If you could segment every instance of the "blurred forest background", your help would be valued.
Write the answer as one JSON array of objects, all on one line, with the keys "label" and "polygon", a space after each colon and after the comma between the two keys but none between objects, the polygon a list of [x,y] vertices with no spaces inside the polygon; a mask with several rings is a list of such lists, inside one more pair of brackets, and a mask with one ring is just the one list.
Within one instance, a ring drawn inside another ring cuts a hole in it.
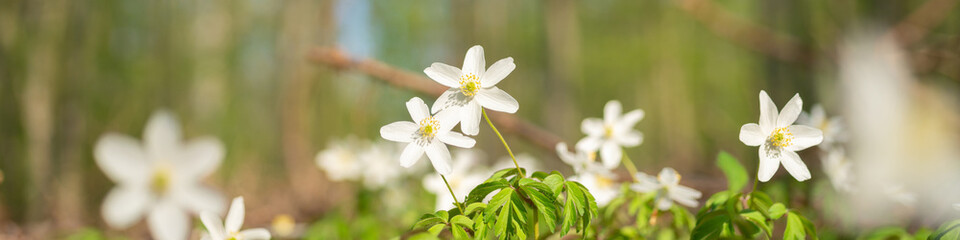
[{"label": "blurred forest background", "polygon": [[[362,218],[357,204],[381,205],[380,199],[364,200],[358,185],[327,180],[314,163],[314,156],[332,140],[352,135],[365,139],[379,139],[379,126],[408,118],[402,102],[421,93],[391,86],[358,70],[336,68],[310,57],[335,48],[355,59],[374,59],[418,75],[434,61],[458,66],[470,45],[484,45],[487,62],[513,56],[518,68],[499,86],[520,101],[519,116],[573,144],[582,136],[578,127],[584,117],[601,117],[603,103],[618,98],[627,110],[641,108],[647,115],[636,128],[646,134],[642,146],[627,150],[643,172],[653,173],[668,165],[686,174],[684,180],[709,195],[725,184],[713,160],[719,150],[727,151],[740,158],[751,169],[756,169],[756,148],[746,147],[737,138],[741,124],[757,121],[757,92],[765,89],[780,106],[797,92],[803,97],[805,110],[821,102],[830,114],[837,108],[836,85],[838,71],[835,49],[850,32],[862,27],[875,27],[898,39],[905,48],[918,80],[957,93],[960,78],[960,12],[955,0],[822,0],[786,1],[688,0],[539,0],[535,1],[351,0],[128,1],[120,0],[0,0],[0,232],[39,238],[57,238],[88,229],[107,229],[98,210],[112,184],[94,163],[92,149],[97,139],[106,132],[119,132],[139,138],[152,111],[165,108],[177,114],[187,136],[216,135],[225,143],[227,154],[220,169],[207,182],[227,195],[247,198],[247,226],[267,226],[277,214],[289,214],[299,223],[343,219],[340,226],[356,229],[379,225],[377,216]],[[515,152],[532,154],[545,168],[571,173],[551,149],[540,147],[514,134],[505,134]],[[476,146],[492,157],[506,154],[490,130],[483,126]],[[420,213],[432,210],[429,196],[391,230],[380,238],[403,233]],[[805,159],[817,181],[819,161],[813,156]],[[807,184],[783,180],[770,186]]]}]

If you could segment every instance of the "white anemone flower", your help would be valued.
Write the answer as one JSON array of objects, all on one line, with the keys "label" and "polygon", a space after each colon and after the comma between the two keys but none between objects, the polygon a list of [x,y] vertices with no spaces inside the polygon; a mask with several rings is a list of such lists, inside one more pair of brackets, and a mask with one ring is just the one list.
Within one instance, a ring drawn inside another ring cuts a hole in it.
[{"label": "white anemone flower", "polygon": [[798,93],[783,107],[782,111],[778,113],[776,106],[766,92],[761,90],[759,95],[760,107],[760,115],[759,124],[755,123],[744,124],[741,128],[739,139],[748,146],[759,146],[759,162],[758,179],[763,182],[769,181],[782,163],[785,169],[798,181],[804,181],[812,177],[807,167],[796,152],[818,144],[823,140],[823,133],[818,129],[807,126],[793,124],[802,110],[802,101]]},{"label": "white anemone flower", "polygon": [[[482,157],[482,153],[475,150],[467,149],[456,151],[456,160],[453,165],[452,173],[445,175],[451,189],[456,196],[458,201],[464,201],[467,196],[473,188],[485,181],[487,176],[487,171],[483,168],[478,169],[478,164],[476,164]],[[436,195],[436,210],[447,210],[454,207],[454,200],[441,177],[437,175],[432,174],[424,177],[423,181],[423,185],[426,190]]]},{"label": "white anemone flower", "polygon": [[450,131],[457,123],[452,111],[442,111],[432,117],[426,105],[420,98],[415,97],[405,103],[412,118],[413,122],[405,121],[399,121],[384,126],[380,129],[380,133],[383,138],[392,141],[409,143],[400,154],[400,160],[401,166],[408,168],[415,164],[425,152],[438,174],[449,175],[452,171],[450,164],[451,156],[446,146],[448,144],[463,148],[471,148],[476,143],[474,139],[455,132]]},{"label": "white anemone flower", "polygon": [[576,149],[576,152],[570,152],[566,143],[561,142],[556,145],[556,151],[561,160],[565,163],[571,166],[576,174],[591,172],[597,172],[607,170],[604,166],[596,161],[595,152],[588,152],[581,149]]},{"label": "white anemone flower", "polygon": [[675,202],[688,207],[696,207],[698,204],[698,200],[703,194],[697,190],[678,184],[682,176],[673,169],[668,167],[661,170],[656,177],[651,176],[641,172],[636,174],[638,182],[631,185],[631,189],[640,192],[657,192],[656,201],[657,208],[663,211],[669,210]]},{"label": "white anemone flower", "polygon": [[328,147],[324,150],[318,153],[315,159],[316,164],[325,172],[327,177],[334,181],[339,181],[358,180],[362,174],[362,170],[358,152],[369,144],[359,140],[353,136],[349,136],[341,140],[333,140],[328,143]]},{"label": "white anemone flower", "polygon": [[363,169],[362,176],[364,186],[369,189],[378,189],[390,184],[394,183],[396,179],[402,176],[406,172],[402,169],[396,168],[391,161],[400,153],[400,149],[397,143],[384,141],[372,144],[359,154],[360,165]]},{"label": "white anemone flower", "polygon": [[823,142],[817,146],[828,151],[834,148],[838,144],[846,140],[843,131],[843,123],[841,117],[828,117],[822,105],[818,104],[813,106],[809,113],[802,113],[798,119],[797,122],[803,125],[815,127],[821,130],[823,134]]},{"label": "white anemone flower", "polygon": [[153,114],[147,124],[142,142],[126,135],[107,133],[98,140],[94,150],[96,163],[109,178],[118,184],[106,197],[100,211],[109,227],[121,229],[129,227],[145,216],[153,238],[158,239],[184,239],[189,231],[190,221],[188,214],[203,211],[224,212],[224,198],[217,192],[198,183],[218,168],[224,156],[223,144],[215,137],[202,137],[183,143],[179,125],[170,112],[158,111]]},{"label": "white anemone flower", "polygon": [[435,62],[423,72],[435,81],[451,88],[443,93],[433,105],[431,111],[435,114],[442,110],[449,108],[458,112],[461,123],[461,131],[468,135],[478,135],[482,108],[501,112],[514,113],[518,110],[519,104],[512,96],[495,86],[515,69],[513,58],[509,57],[499,60],[486,69],[483,47],[477,45],[470,48],[467,52],[461,69],[443,63]]},{"label": "white anemone flower", "polygon": [[600,168],[596,171],[588,172],[584,172],[569,178],[568,180],[579,182],[593,195],[598,206],[604,206],[617,196],[619,194],[621,183],[617,182],[616,175],[612,172],[605,168]]},{"label": "white anemone flower", "polygon": [[853,182],[854,178],[853,175],[853,166],[851,161],[847,157],[844,148],[833,148],[821,155],[823,169],[835,189],[842,192],[849,193],[854,191]]},{"label": "white anemone flower", "polygon": [[622,115],[622,107],[619,101],[613,100],[606,103],[604,110],[604,118],[587,118],[582,122],[581,131],[588,135],[576,144],[576,148],[591,152],[599,151],[604,166],[610,169],[616,168],[620,163],[622,156],[622,151],[621,147],[632,147],[640,145],[643,139],[642,133],[632,128],[644,117],[644,111],[640,109],[634,110]]},{"label": "white anemone flower", "polygon": [[270,232],[263,228],[259,228],[244,230],[240,231],[245,217],[245,209],[243,197],[238,197],[233,199],[232,203],[226,217],[226,222],[222,221],[218,214],[207,211],[200,213],[201,221],[207,230],[207,233],[201,239],[208,240],[267,240],[271,238]]}]

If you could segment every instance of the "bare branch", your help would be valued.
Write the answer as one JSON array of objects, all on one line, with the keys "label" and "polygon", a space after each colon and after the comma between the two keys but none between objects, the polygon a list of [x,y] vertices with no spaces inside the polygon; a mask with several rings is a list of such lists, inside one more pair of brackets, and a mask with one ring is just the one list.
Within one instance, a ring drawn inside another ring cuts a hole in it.
[{"label": "bare branch", "polygon": [[[354,59],[346,53],[338,49],[326,47],[317,47],[312,50],[308,57],[311,61],[342,70],[355,70],[367,74],[394,86],[439,97],[447,88],[425,77],[421,74],[417,74],[391,66],[385,63],[371,59]],[[538,146],[551,151],[557,143],[561,141],[560,137],[531,123],[509,114],[491,111],[488,116],[497,124],[498,128],[504,132],[517,135],[524,138]]]},{"label": "bare branch", "polygon": [[957,6],[958,0],[929,0],[920,6],[888,32],[889,35],[893,35],[901,46],[908,47],[918,42],[928,35],[930,31],[942,22],[951,12]]}]

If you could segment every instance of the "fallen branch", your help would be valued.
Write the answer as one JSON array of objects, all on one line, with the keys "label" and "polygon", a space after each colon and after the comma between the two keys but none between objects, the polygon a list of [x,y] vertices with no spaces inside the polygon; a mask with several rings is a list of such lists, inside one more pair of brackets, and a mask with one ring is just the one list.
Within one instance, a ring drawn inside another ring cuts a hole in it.
[{"label": "fallen branch", "polygon": [[[414,73],[394,67],[379,61],[371,59],[355,59],[338,49],[326,47],[317,47],[312,50],[308,57],[311,61],[342,70],[355,70],[366,74],[397,87],[436,96],[440,96],[448,88],[427,78],[422,74]],[[513,115],[491,111],[489,115],[501,131],[522,137],[534,144],[547,150],[553,150],[556,144],[561,141],[560,137],[537,126]]]}]

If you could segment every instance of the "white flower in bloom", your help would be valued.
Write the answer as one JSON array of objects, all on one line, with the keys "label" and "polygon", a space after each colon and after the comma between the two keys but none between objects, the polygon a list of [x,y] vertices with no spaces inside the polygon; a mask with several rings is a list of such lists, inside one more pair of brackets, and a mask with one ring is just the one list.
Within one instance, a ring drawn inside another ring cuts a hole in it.
[{"label": "white flower in bloom", "polygon": [[650,192],[657,191],[656,203],[658,208],[663,211],[669,210],[674,201],[682,205],[689,207],[696,207],[698,204],[697,200],[702,196],[702,193],[696,190],[679,184],[681,177],[674,169],[668,167],[661,170],[659,174],[655,177],[646,174],[641,172],[636,174],[638,182],[631,185],[632,190],[640,192]]},{"label": "white flower in bloom", "polygon": [[512,96],[495,86],[516,68],[511,57],[504,58],[496,62],[486,69],[483,48],[478,45],[470,48],[465,56],[462,69],[438,62],[425,69],[424,73],[437,82],[451,88],[443,93],[433,105],[431,110],[435,114],[441,110],[449,108],[458,112],[462,132],[468,135],[478,135],[482,108],[503,112],[514,113],[518,110],[519,104]]},{"label": "white flower in bloom", "polygon": [[616,175],[605,168],[599,168],[598,171],[590,172],[584,172],[569,178],[568,180],[581,183],[594,197],[598,205],[602,207],[608,203],[618,195],[621,184],[616,181]]},{"label": "white flower in bloom", "polygon": [[853,191],[853,166],[851,161],[849,161],[843,148],[834,148],[821,155],[823,168],[830,181],[834,188],[840,191],[849,193]]},{"label": "white flower in bloom", "polygon": [[[474,150],[460,150],[456,152],[456,157],[451,174],[444,174],[451,188],[456,195],[458,201],[463,201],[472,189],[486,180],[487,174],[486,170],[478,167],[477,163],[481,157],[481,153]],[[436,210],[447,210],[454,207],[454,201],[449,190],[443,180],[440,176],[431,174],[423,178],[423,185],[426,190],[436,195]]]},{"label": "white flower in bloom", "polygon": [[393,162],[395,158],[400,152],[400,148],[393,142],[378,142],[369,146],[366,150],[359,154],[360,164],[357,168],[363,168],[363,182],[366,187],[372,189],[376,189],[392,183],[404,174],[404,170],[396,168]]},{"label": "white flower in bloom", "polygon": [[588,152],[577,148],[576,153],[570,152],[566,143],[561,142],[556,145],[556,151],[561,160],[572,167],[577,174],[589,172],[596,172],[605,171],[606,169],[603,165],[595,161],[595,152]]},{"label": "white flower in bloom", "polygon": [[621,147],[632,147],[640,145],[643,139],[642,133],[633,129],[635,124],[644,118],[644,110],[637,109],[622,115],[622,107],[620,101],[612,100],[607,103],[604,108],[604,119],[592,118],[587,118],[582,122],[581,129],[587,136],[576,144],[576,148],[591,152],[599,151],[604,166],[610,169],[616,168],[620,163],[622,156],[622,151]]},{"label": "white flower in bloom", "polygon": [[129,136],[111,133],[106,134],[99,139],[94,150],[96,163],[107,176],[118,185],[106,196],[101,211],[106,223],[113,228],[127,228],[145,216],[154,239],[184,239],[189,231],[190,222],[188,212],[196,213],[202,211],[222,212],[224,207],[224,198],[215,191],[202,186],[198,182],[218,168],[224,155],[224,150],[221,142],[214,137],[202,137],[183,143],[179,125],[171,114],[163,111],[158,111],[152,115],[145,129],[143,143]]},{"label": "white flower in bloom", "polygon": [[818,104],[813,106],[809,113],[802,113],[797,122],[803,125],[815,127],[821,130],[823,134],[823,140],[819,147],[826,150],[829,150],[837,146],[836,144],[845,140],[843,133],[842,119],[838,117],[828,118],[822,105]]},{"label": "white flower in bloom", "polygon": [[342,140],[335,140],[328,142],[328,148],[318,153],[315,159],[316,163],[326,174],[328,178],[335,181],[358,180],[362,173],[358,151],[369,144],[359,140],[352,135]]},{"label": "white flower in bloom", "polygon": [[759,164],[758,179],[763,182],[769,181],[778,169],[781,163],[790,174],[799,181],[810,179],[811,175],[807,167],[796,152],[818,144],[822,141],[823,137],[821,130],[812,127],[799,125],[792,125],[802,110],[802,101],[798,93],[783,107],[782,111],[778,113],[776,106],[764,90],[759,93],[760,107],[760,115],[759,124],[751,123],[743,125],[740,132],[739,139],[748,146],[759,146]]},{"label": "white flower in bloom", "polygon": [[206,240],[245,240],[249,239],[252,240],[259,239],[266,240],[271,238],[270,232],[263,228],[251,229],[240,231],[245,217],[245,211],[244,202],[242,197],[238,197],[233,200],[224,223],[219,215],[212,212],[205,211],[200,214],[201,221],[207,230],[207,234],[202,237]]},{"label": "white flower in bloom", "polygon": [[409,143],[400,155],[400,162],[403,167],[413,166],[425,152],[437,172],[444,175],[449,175],[452,171],[450,164],[451,157],[446,144],[464,148],[472,148],[476,141],[459,133],[449,131],[457,124],[455,113],[450,111],[442,111],[432,117],[426,105],[420,98],[414,97],[405,104],[414,122],[400,121],[383,126],[380,130],[381,136],[385,139],[392,141]]}]

